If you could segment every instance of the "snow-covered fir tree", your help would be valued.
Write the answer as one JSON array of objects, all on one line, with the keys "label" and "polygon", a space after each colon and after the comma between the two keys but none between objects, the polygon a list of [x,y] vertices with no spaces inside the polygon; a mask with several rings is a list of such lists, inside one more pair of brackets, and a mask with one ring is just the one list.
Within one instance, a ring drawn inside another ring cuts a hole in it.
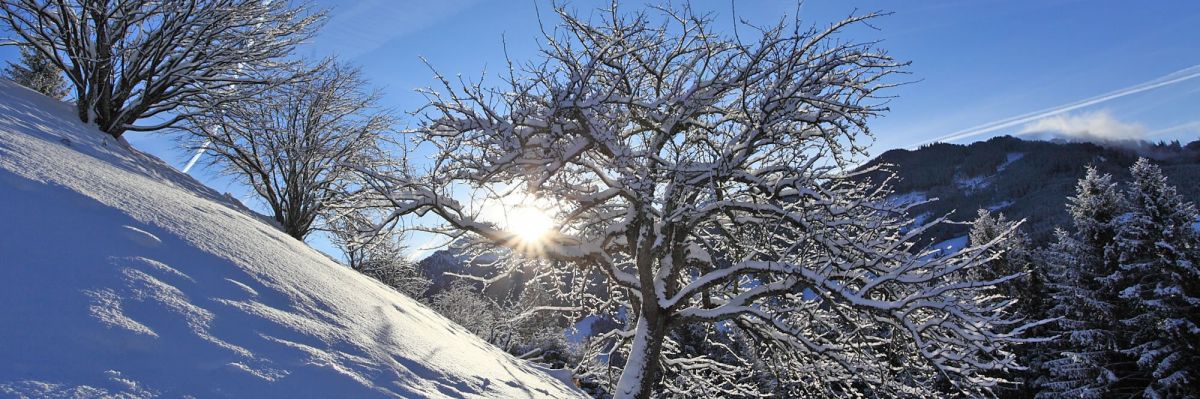
[{"label": "snow-covered fir tree", "polygon": [[3,73],[7,77],[17,83],[55,99],[63,99],[68,93],[68,87],[60,69],[52,63],[50,59],[39,52],[27,46],[21,46],[20,51],[20,58],[19,63],[9,62]]},{"label": "snow-covered fir tree", "polygon": [[1159,167],[1142,157],[1130,169],[1133,179],[1127,190],[1128,213],[1122,216],[1116,239],[1116,249],[1121,273],[1119,297],[1130,305],[1122,321],[1130,333],[1123,350],[1136,359],[1138,373],[1124,378],[1128,384],[1137,384],[1145,398],[1200,398],[1200,322],[1200,265],[1198,261],[1198,237],[1194,227],[1198,215],[1194,204],[1181,197],[1163,175]]},{"label": "snow-covered fir tree", "polygon": [[1111,175],[1103,174],[1088,166],[1085,176],[1078,183],[1075,196],[1069,198],[1068,209],[1073,221],[1074,233],[1056,230],[1056,241],[1044,252],[1055,303],[1049,314],[1058,319],[1056,331],[1060,341],[1045,346],[1055,357],[1043,363],[1046,373],[1036,382],[1039,398],[1098,398],[1109,394],[1117,382],[1119,369],[1127,368],[1117,350],[1120,342],[1117,298],[1114,280],[1118,270],[1113,250],[1120,215],[1125,211],[1125,201]]},{"label": "snow-covered fir tree", "polygon": [[[747,381],[713,377],[753,368],[754,357],[711,356],[679,350],[676,330],[700,324],[705,332],[735,323],[746,348],[770,357],[781,380],[795,383],[787,395],[905,397],[919,395],[935,383],[967,395],[985,395],[1001,381],[988,373],[1015,365],[1007,343],[1018,341],[1025,328],[1005,313],[1013,302],[983,289],[1021,276],[974,280],[971,271],[986,265],[1003,238],[938,258],[913,243],[926,228],[911,229],[905,206],[887,200],[889,190],[853,179],[854,159],[865,154],[869,120],[884,111],[882,90],[892,86],[900,65],[874,46],[836,39],[839,32],[873,17],[859,16],[811,30],[796,19],[734,37],[713,31],[711,19],[682,6],[626,15],[614,6],[587,18],[559,8],[560,28],[547,31],[540,61],[511,63],[502,89],[441,77],[442,89],[428,91],[427,121],[413,134],[427,148],[436,149],[429,170],[421,174],[385,175],[369,171],[400,214],[433,214],[447,222],[439,231],[468,242],[466,246],[501,254],[500,270],[536,270],[535,276],[564,286],[569,299],[587,298],[586,276],[604,275],[610,297],[586,301],[588,314],[624,314],[625,328],[600,338],[613,372],[607,390],[619,398],[645,398],[655,394],[682,396],[719,392],[726,396],[761,396]],[[486,217],[475,204],[514,198],[526,198],[554,220],[551,231],[534,239]]]},{"label": "snow-covered fir tree", "polygon": [[[994,240],[1008,236],[1004,243],[992,247],[998,256],[976,271],[981,279],[992,279],[1017,273],[1022,276],[993,288],[995,292],[1018,301],[1007,311],[1016,316],[1028,320],[1041,320],[1046,318],[1050,303],[1046,281],[1047,277],[1042,263],[1037,261],[1028,235],[1019,229],[1020,221],[1009,220],[1001,213],[994,216],[987,209],[980,209],[968,235],[970,245],[986,245]],[[1013,376],[1015,385],[1002,388],[999,392],[1003,397],[1030,397],[1033,392],[1034,380],[1043,370],[1044,354],[1038,344],[1016,345],[1013,350],[1024,370],[1007,370],[1003,372]],[[1029,330],[1030,336],[1043,337],[1048,331],[1046,326]]]},{"label": "snow-covered fir tree", "polygon": [[987,267],[976,269],[981,278],[991,279],[1012,274],[1022,274],[1021,278],[996,287],[1009,293],[1008,297],[1019,298],[1026,296],[1016,291],[1034,284],[1040,284],[1041,273],[1035,273],[1028,235],[1018,228],[1020,222],[1007,219],[1003,213],[995,215],[984,209],[980,209],[967,236],[971,245],[985,245],[999,239],[1004,239],[1002,244],[991,247],[997,255],[996,259],[988,263]]}]

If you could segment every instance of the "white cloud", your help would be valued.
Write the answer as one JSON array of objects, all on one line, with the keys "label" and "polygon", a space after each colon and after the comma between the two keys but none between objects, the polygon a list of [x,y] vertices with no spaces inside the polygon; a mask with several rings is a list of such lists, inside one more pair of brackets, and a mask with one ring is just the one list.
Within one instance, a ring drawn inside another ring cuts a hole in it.
[{"label": "white cloud", "polygon": [[1146,127],[1140,124],[1123,122],[1115,118],[1108,112],[1104,110],[1077,114],[1055,115],[1036,120],[1024,126],[1018,135],[1023,136],[1033,136],[1046,135],[1059,137],[1077,141],[1106,142],[1141,140],[1146,137],[1149,131]]}]

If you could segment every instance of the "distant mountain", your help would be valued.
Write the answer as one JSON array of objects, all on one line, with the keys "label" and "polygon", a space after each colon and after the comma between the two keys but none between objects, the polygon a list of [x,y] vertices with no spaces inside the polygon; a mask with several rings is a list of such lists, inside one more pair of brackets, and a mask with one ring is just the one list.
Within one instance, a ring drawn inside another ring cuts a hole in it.
[{"label": "distant mountain", "polygon": [[482,283],[461,278],[456,275],[492,278],[501,273],[498,269],[490,264],[496,260],[490,257],[474,259],[467,255],[463,255],[457,247],[452,247],[436,251],[418,262],[417,268],[427,277],[431,279],[431,285],[424,296],[430,298],[447,289],[457,282],[474,284],[485,289],[486,295],[498,301],[507,301],[518,297],[526,282],[526,273],[532,271],[520,270],[502,276],[484,288]]},{"label": "distant mountain", "polygon": [[[1009,135],[966,145],[940,143],[923,146],[916,150],[890,150],[870,161],[860,169],[882,165],[899,177],[891,182],[898,201],[938,200],[912,208],[918,222],[949,213],[952,223],[943,224],[926,233],[928,241],[939,242],[966,235],[969,228],[966,224],[974,219],[979,208],[1003,213],[1013,219],[1025,219],[1024,228],[1037,243],[1050,240],[1055,226],[1065,226],[1070,222],[1065,207],[1067,197],[1073,195],[1077,180],[1084,175],[1085,167],[1091,165],[1123,182],[1129,179],[1128,167],[1142,155],[1159,163],[1170,182],[1187,198],[1200,198],[1200,140],[1184,145],[1177,143],[1122,143],[1118,145],[1020,140]],[[866,173],[873,182],[883,181],[887,172]]]}]

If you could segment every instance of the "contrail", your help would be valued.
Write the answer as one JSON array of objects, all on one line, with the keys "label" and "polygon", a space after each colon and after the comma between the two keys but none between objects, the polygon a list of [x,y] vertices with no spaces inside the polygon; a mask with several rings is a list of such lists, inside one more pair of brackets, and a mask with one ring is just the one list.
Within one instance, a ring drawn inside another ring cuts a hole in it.
[{"label": "contrail", "polygon": [[207,149],[210,144],[210,140],[206,140],[202,145],[196,152],[195,154],[184,167],[182,170],[182,173],[187,174],[190,169],[194,166],[203,154]]},{"label": "contrail", "polygon": [[1200,65],[1196,65],[1170,73],[1156,79],[1079,101],[1028,113],[980,125],[948,134],[937,138],[919,143],[915,147],[936,142],[953,141],[976,136],[1074,110],[1130,95],[1174,84],[1195,78],[1200,77]]},{"label": "contrail", "polygon": [[1200,130],[1200,121],[1191,121],[1166,128],[1147,133],[1144,137],[1153,137],[1165,134],[1170,133],[1187,130]]}]

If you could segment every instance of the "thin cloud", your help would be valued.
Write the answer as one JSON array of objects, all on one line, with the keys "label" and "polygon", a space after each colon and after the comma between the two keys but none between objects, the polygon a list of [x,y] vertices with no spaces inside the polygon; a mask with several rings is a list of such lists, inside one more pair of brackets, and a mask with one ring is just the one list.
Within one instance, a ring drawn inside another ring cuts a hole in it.
[{"label": "thin cloud", "polygon": [[980,125],[948,134],[919,144],[916,146],[937,142],[953,141],[982,135],[1003,129],[1018,126],[1056,115],[1138,93],[1183,82],[1200,76],[1200,65],[1195,65],[1190,67],[1179,70],[1156,79],[1079,101],[1024,114]]},{"label": "thin cloud", "polygon": [[1190,122],[1184,123],[1147,133],[1145,137],[1154,137],[1171,133],[1187,131],[1200,132],[1200,121],[1192,121]]},{"label": "thin cloud", "polygon": [[445,0],[433,2],[423,2],[384,0],[360,0],[345,8],[335,8],[330,19],[311,45],[313,50],[320,55],[336,54],[345,59],[351,59],[378,49],[391,41],[434,25],[451,17],[474,4],[478,0]]}]

